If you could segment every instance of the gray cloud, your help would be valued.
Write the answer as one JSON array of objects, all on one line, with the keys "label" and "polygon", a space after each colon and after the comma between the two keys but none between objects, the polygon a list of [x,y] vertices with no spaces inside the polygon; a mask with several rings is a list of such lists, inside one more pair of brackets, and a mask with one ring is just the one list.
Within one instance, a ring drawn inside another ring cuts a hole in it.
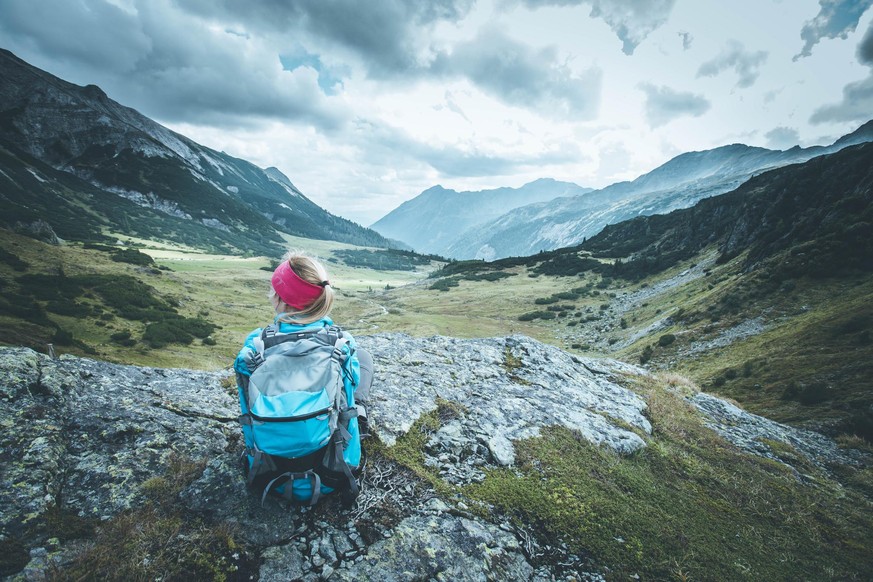
[{"label": "gray cloud", "polygon": [[504,3],[511,5],[520,2],[529,8],[534,9],[545,6],[566,6],[587,4],[591,6],[590,17],[603,19],[623,43],[622,49],[625,54],[632,55],[637,46],[653,31],[665,23],[675,3],[675,0],[510,0]]},{"label": "gray cloud", "polygon": [[705,97],[688,92],[679,92],[665,86],[657,87],[649,83],[639,84],[639,88],[645,92],[646,96],[645,114],[649,125],[654,128],[664,125],[677,118],[685,116],[699,117],[710,109],[711,104]]},{"label": "gray cloud", "polygon": [[861,17],[868,8],[873,4],[873,0],[819,0],[820,8],[818,15],[813,19],[806,22],[800,34],[804,44],[800,52],[792,59],[797,61],[800,57],[811,56],[812,48],[823,38],[833,39],[838,38],[846,39],[850,33],[854,32]]},{"label": "gray cloud", "polygon": [[510,175],[526,168],[539,168],[549,165],[580,161],[583,157],[576,147],[561,143],[561,147],[536,155],[521,154],[504,156],[479,151],[476,145],[472,144],[467,148],[448,146],[437,147],[430,143],[417,140],[401,129],[360,119],[356,121],[358,133],[367,136],[364,153],[374,165],[385,166],[385,159],[393,159],[396,166],[403,167],[409,164],[403,158],[428,165],[447,177],[472,177]]},{"label": "gray cloud", "polygon": [[790,148],[798,144],[801,139],[797,130],[793,128],[779,126],[766,133],[764,137],[767,139],[767,147],[773,149],[777,149],[781,150]]},{"label": "gray cloud", "polygon": [[873,73],[865,79],[846,85],[843,90],[843,100],[837,104],[827,105],[817,108],[809,119],[811,123],[855,121],[860,120],[865,121],[870,119],[873,114]]},{"label": "gray cloud", "polygon": [[822,106],[816,109],[810,118],[810,123],[857,121],[866,121],[873,117],[873,22],[871,24],[860,43],[856,52],[859,62],[871,68],[867,78],[859,81],[847,84],[843,89],[843,97],[840,103]]},{"label": "gray cloud", "polygon": [[12,50],[18,45],[36,49],[39,53],[67,65],[84,64],[96,70],[105,68],[115,72],[130,72],[143,55],[152,49],[153,41],[140,26],[137,17],[111,4],[97,1],[69,2],[62,0],[35,2],[24,0],[4,0],[0,5],[0,28],[2,32],[4,48]]},{"label": "gray cloud", "polygon": [[62,64],[51,71],[74,82],[99,84],[113,98],[164,121],[180,121],[221,126],[249,125],[260,119],[278,119],[312,124],[330,132],[344,124],[349,116],[341,101],[328,99],[318,87],[318,72],[313,71],[284,72],[277,56],[263,51],[258,42],[235,27],[224,27],[218,31],[210,23],[177,11],[166,3],[140,0],[132,13],[98,0],[84,0],[74,3],[63,0],[48,0],[35,4],[28,0],[4,0],[0,13],[0,28],[13,51],[38,55],[31,60]]},{"label": "gray cloud", "polygon": [[451,53],[440,53],[431,66],[431,72],[442,75],[466,77],[484,92],[508,104],[515,106],[536,108],[542,113],[560,118],[591,119],[595,117],[598,109],[601,84],[601,72],[597,69],[590,69],[578,75],[566,65],[559,62],[557,52],[553,47],[538,49],[514,40],[494,28],[487,28],[479,33],[473,40],[455,46]]},{"label": "gray cloud", "polygon": [[455,22],[465,18],[476,0],[438,0],[423,2],[412,0],[381,0],[377,2],[361,2],[357,0],[321,0],[310,2],[298,2],[282,0],[261,0],[254,2],[239,0],[179,0],[182,7],[205,18],[215,18],[217,13],[260,30],[267,30],[283,35],[304,35],[317,54],[330,47],[343,47],[374,77],[394,76],[421,68],[429,49],[425,32],[439,21]]},{"label": "gray cloud", "polygon": [[731,40],[722,52],[713,59],[702,64],[698,70],[697,77],[714,76],[732,68],[738,75],[737,88],[748,88],[754,84],[759,74],[759,68],[766,60],[768,55],[766,51],[748,52],[741,43]]},{"label": "gray cloud", "polygon": [[873,66],[873,24],[872,22],[857,49],[857,56],[860,63],[870,66]]}]

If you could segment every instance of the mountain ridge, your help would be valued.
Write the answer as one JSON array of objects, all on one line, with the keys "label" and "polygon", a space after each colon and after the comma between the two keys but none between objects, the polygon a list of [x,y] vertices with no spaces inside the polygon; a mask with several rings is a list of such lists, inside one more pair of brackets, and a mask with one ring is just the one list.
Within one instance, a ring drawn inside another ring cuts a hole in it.
[{"label": "mountain ridge", "polygon": [[505,187],[475,191],[458,191],[438,185],[428,188],[415,197],[406,201],[371,226],[388,238],[404,241],[420,252],[444,254],[459,235],[503,214],[509,209],[538,200],[550,200],[560,196],[578,196],[586,194],[592,190],[569,182],[563,182],[548,178],[541,178],[517,188]]},{"label": "mountain ridge", "polygon": [[[387,247],[395,246],[377,233],[323,210],[303,195],[279,169],[261,169],[251,163],[201,145],[112,100],[98,86],[77,86],[36,68],[7,51],[1,51],[0,62],[3,80],[0,84],[0,144],[8,154],[2,167],[6,181],[0,188],[12,212],[6,226],[34,220],[29,209],[35,198],[42,199],[44,218],[52,224],[54,207],[88,207],[82,217],[92,240],[104,240],[106,228],[122,232],[128,227],[117,217],[132,212],[123,198],[142,208],[133,234],[233,253],[281,254],[281,232],[306,237]],[[63,179],[63,185],[45,179],[34,186],[20,171],[29,156],[79,180]],[[186,224],[161,225],[162,214],[185,220]],[[15,173],[29,182],[26,187],[9,177]],[[65,234],[82,237],[82,227]],[[91,201],[96,194],[102,202],[92,208]],[[99,195],[93,189],[114,194],[115,198]]]},{"label": "mountain ridge", "polygon": [[858,143],[873,141],[873,122],[868,122],[828,146],[774,150],[741,144],[732,144],[698,152],[685,152],[632,181],[620,182],[589,193],[579,198],[557,198],[553,201],[519,207],[486,224],[466,233],[448,249],[447,256],[455,258],[482,258],[489,260],[509,256],[523,256],[546,250],[575,245],[596,234],[604,227],[640,215],[663,214],[679,208],[690,207],[699,200],[733,190],[752,176],[773,168],[804,161]]}]

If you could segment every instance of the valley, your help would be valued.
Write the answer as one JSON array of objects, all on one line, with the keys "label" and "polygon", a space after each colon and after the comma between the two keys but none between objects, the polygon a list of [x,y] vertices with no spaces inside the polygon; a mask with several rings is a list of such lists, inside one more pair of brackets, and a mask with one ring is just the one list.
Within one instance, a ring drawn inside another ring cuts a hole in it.
[{"label": "valley", "polygon": [[[749,410],[782,422],[835,434],[870,436],[870,416],[865,414],[873,356],[871,341],[873,278],[865,275],[830,281],[803,278],[784,288],[734,304],[729,298],[755,285],[754,274],[743,273],[744,254],[717,265],[718,251],[712,246],[662,272],[634,282],[587,272],[579,276],[554,276],[537,273],[538,261],[498,270],[506,275],[496,280],[462,280],[441,290],[438,268],[448,263],[433,261],[410,270],[379,270],[349,265],[335,255],[350,251],[383,252],[339,243],[287,237],[288,248],[302,248],[325,260],[339,294],[333,319],[358,336],[384,332],[403,332],[418,338],[439,335],[463,338],[480,338],[522,334],[584,356],[609,356],[660,371],[685,375],[708,392],[732,398]],[[178,246],[127,239],[128,244],[155,260],[151,267],[112,261],[107,252],[72,243],[55,246],[3,231],[3,248],[27,264],[26,271],[15,271],[8,262],[0,264],[6,291],[17,291],[14,281],[24,273],[132,277],[175,305],[182,316],[203,320],[216,327],[209,336],[155,348],[142,339],[146,324],[101,307],[97,297],[79,300],[94,310],[77,317],[44,311],[50,323],[72,334],[73,343],[57,343],[53,327],[2,313],[3,343],[28,345],[43,352],[53,342],[56,352],[86,355],[120,363],[210,370],[228,368],[245,334],[272,318],[266,299],[270,259],[208,254]]]}]

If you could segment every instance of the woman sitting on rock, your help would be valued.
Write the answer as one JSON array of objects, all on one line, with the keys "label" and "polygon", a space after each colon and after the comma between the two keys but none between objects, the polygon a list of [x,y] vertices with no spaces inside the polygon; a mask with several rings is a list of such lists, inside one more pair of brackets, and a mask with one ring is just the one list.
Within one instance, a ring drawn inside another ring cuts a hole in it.
[{"label": "woman sitting on rock", "polygon": [[352,501],[359,491],[354,474],[361,463],[360,437],[367,432],[365,408],[360,404],[367,401],[373,376],[372,358],[365,350],[359,349],[353,336],[335,325],[329,316],[335,297],[326,269],[320,262],[302,253],[292,251],[285,255],[272,276],[269,298],[276,314],[272,325],[250,332],[235,361],[241,412],[240,420],[245,440],[248,484],[263,487],[263,499],[271,490],[291,500],[316,503],[321,494],[341,490],[345,501]]}]

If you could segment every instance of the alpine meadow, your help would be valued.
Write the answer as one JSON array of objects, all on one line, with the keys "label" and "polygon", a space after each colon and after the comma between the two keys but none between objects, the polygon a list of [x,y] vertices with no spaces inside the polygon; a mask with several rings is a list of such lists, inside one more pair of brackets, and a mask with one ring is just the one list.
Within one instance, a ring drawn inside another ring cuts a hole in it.
[{"label": "alpine meadow", "polygon": [[0,4],[0,554],[3,581],[64,580],[398,580],[586,581],[873,580],[873,0],[740,1],[490,0],[283,3],[120,0],[9,0]]}]

